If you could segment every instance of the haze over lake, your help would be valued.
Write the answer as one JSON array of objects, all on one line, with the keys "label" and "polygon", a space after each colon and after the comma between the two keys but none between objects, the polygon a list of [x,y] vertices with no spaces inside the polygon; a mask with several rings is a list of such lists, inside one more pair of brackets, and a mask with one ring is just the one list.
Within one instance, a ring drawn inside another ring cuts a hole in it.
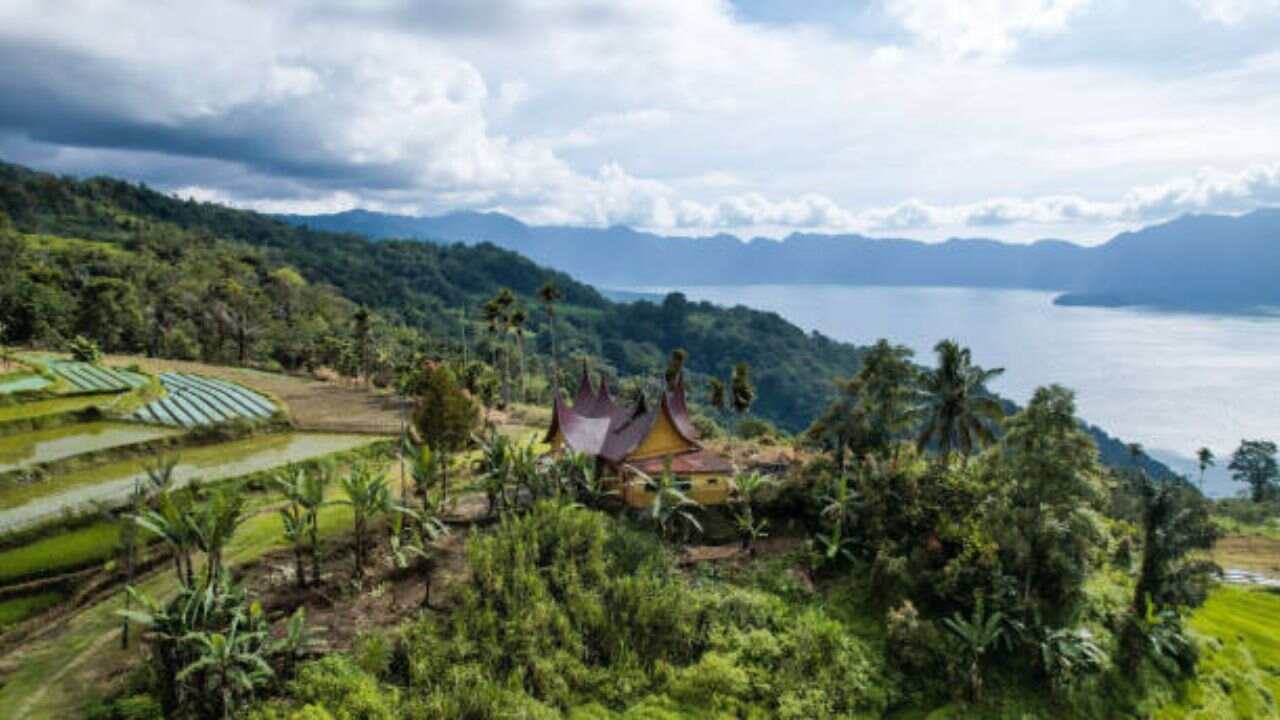
[{"label": "haze over lake", "polygon": [[1056,382],[1076,390],[1080,416],[1126,441],[1138,441],[1155,457],[1194,478],[1196,471],[1190,457],[1203,444],[1218,454],[1219,467],[1207,475],[1206,490],[1213,495],[1232,495],[1244,486],[1230,482],[1225,470],[1229,454],[1242,437],[1280,439],[1280,318],[1175,313],[1150,310],[1053,306],[1053,292],[948,288],[750,285],[637,288],[651,292],[678,290],[693,299],[774,311],[800,326],[842,340],[868,345],[882,336],[916,350],[918,360],[932,363],[931,347],[943,337],[953,337],[973,349],[975,362],[985,367],[1005,367],[1007,372],[992,385],[994,390],[1022,404],[1039,385]]}]

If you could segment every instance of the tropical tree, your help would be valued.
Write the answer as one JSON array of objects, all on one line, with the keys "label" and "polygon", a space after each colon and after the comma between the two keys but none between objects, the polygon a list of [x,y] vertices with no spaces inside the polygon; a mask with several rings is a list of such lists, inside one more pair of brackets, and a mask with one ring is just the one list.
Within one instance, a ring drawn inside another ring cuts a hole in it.
[{"label": "tropical tree", "polygon": [[359,463],[340,482],[346,498],[336,502],[352,506],[355,543],[354,576],[358,579],[364,576],[364,565],[367,555],[368,527],[370,522],[391,508],[391,499],[389,491],[382,476],[375,467],[365,463]]},{"label": "tropical tree", "polygon": [[190,526],[196,547],[206,555],[205,584],[211,584],[223,570],[223,554],[234,533],[246,518],[244,511],[244,496],[240,487],[234,484],[213,490],[190,514]]},{"label": "tropical tree", "polygon": [[328,488],[333,484],[336,474],[332,465],[325,464],[314,470],[305,473],[297,493],[293,498],[301,507],[309,541],[309,547],[312,565],[311,582],[319,582],[321,577],[318,543],[318,522],[321,509],[333,503],[327,499]]},{"label": "tropical tree", "polygon": [[1075,416],[1074,393],[1059,385],[1038,388],[1026,408],[1012,418],[994,466],[1009,497],[1008,521],[997,523],[999,532],[1007,537],[1006,561],[1011,572],[1021,571],[1023,604],[1044,604],[1046,610],[1057,610],[1081,593],[1097,548],[1105,543],[1102,520],[1095,508],[1102,502],[1102,471],[1094,442]]},{"label": "tropical tree", "polygon": [[664,374],[666,384],[669,389],[674,389],[678,384],[682,384],[683,369],[688,358],[688,352],[682,348],[676,348],[671,352],[668,364]]},{"label": "tropical tree", "polygon": [[206,706],[214,705],[221,708],[220,716],[226,719],[231,718],[238,698],[251,695],[256,688],[265,684],[275,675],[265,653],[266,631],[241,628],[242,618],[238,615],[232,618],[230,626],[226,631],[199,631],[188,634],[183,640],[194,648],[195,659],[180,671],[177,676],[179,683],[201,673],[206,681],[200,689],[207,693],[216,693],[217,702],[212,704],[207,696],[202,704]]},{"label": "tropical tree", "polygon": [[1232,474],[1234,481],[1247,484],[1250,488],[1251,498],[1254,502],[1262,502],[1280,490],[1280,467],[1276,464],[1277,444],[1267,440],[1244,440],[1233,454],[1228,468]]},{"label": "tropical tree", "polygon": [[970,618],[966,618],[958,612],[943,620],[943,625],[960,644],[964,659],[965,675],[971,699],[976,701],[981,697],[983,682],[982,664],[989,652],[1002,640],[1007,642],[1002,612],[986,613],[983,605],[980,601],[974,608]]},{"label": "tropical tree", "polygon": [[837,381],[837,397],[814,422],[806,432],[808,437],[833,451],[839,469],[843,471],[846,451],[858,456],[885,449],[912,427],[915,417],[913,402],[919,373],[910,362],[912,351],[905,347],[892,345],[882,338],[867,352],[861,369],[852,379]]},{"label": "tropical tree", "polygon": [[284,537],[293,550],[295,558],[295,578],[299,588],[307,586],[305,563],[305,558],[310,527],[307,510],[302,501],[308,474],[300,468],[286,468],[273,478],[274,483],[279,487],[289,503],[279,510]]},{"label": "tropical tree", "polygon": [[183,587],[192,587],[194,583],[192,556],[197,547],[197,542],[194,524],[193,496],[191,492],[174,493],[162,492],[155,499],[151,506],[139,513],[132,515],[133,522],[162,540],[170,549],[176,577]]},{"label": "tropical tree", "polygon": [[537,290],[537,296],[543,305],[547,318],[547,325],[551,342],[553,390],[558,391],[559,387],[559,366],[555,327],[556,323],[556,304],[563,299],[564,295],[562,290],[552,281],[548,280]]},{"label": "tropical tree", "polygon": [[508,329],[515,335],[518,355],[520,379],[520,402],[526,402],[528,397],[527,392],[524,345],[524,329],[528,319],[528,314],[521,306],[516,306],[507,314],[507,321]]},{"label": "tropical tree", "polygon": [[748,412],[756,397],[756,390],[750,379],[750,366],[744,361],[740,361],[733,368],[730,381],[731,405],[734,411],[740,415],[744,415]]},{"label": "tropical tree", "polygon": [[14,357],[12,352],[5,343],[7,337],[8,327],[5,322],[0,321],[0,361],[2,361],[6,370],[11,368]]},{"label": "tropical tree", "polygon": [[681,488],[678,480],[670,470],[669,460],[658,478],[641,477],[645,480],[646,488],[653,496],[652,503],[646,511],[646,516],[659,530],[660,535],[665,539],[673,539],[677,530],[701,532],[702,526],[693,513],[702,509],[701,504],[686,495]]},{"label": "tropical tree", "polygon": [[723,412],[726,408],[726,404],[725,385],[719,378],[711,378],[708,380],[707,395],[707,404],[719,411]]},{"label": "tropical tree", "polygon": [[754,554],[756,541],[767,536],[768,519],[756,517],[756,505],[762,492],[773,483],[772,477],[753,471],[748,473],[735,474],[732,501],[735,507],[734,516],[739,532],[742,549],[750,554]]},{"label": "tropical tree", "polygon": [[1201,447],[1197,452],[1197,461],[1199,472],[1199,485],[1202,492],[1204,487],[1204,477],[1207,469],[1214,466],[1216,458],[1213,452],[1207,447]]},{"label": "tropical tree", "polygon": [[419,397],[414,414],[414,426],[421,442],[439,454],[444,472],[442,479],[444,501],[448,499],[448,472],[450,455],[467,447],[479,422],[479,412],[474,402],[461,388],[451,370],[444,363],[425,368],[419,390]]},{"label": "tropical tree", "polygon": [[366,384],[368,384],[370,372],[372,329],[372,316],[367,308],[359,307],[353,316],[353,333],[355,340],[357,355],[357,365],[358,369],[356,375],[364,378]]},{"label": "tropical tree", "polygon": [[987,370],[972,364],[970,349],[961,346],[952,340],[943,340],[935,346],[939,367],[923,372],[922,387],[924,425],[916,442],[922,449],[936,441],[944,459],[958,448],[966,457],[977,447],[993,442],[995,438],[995,429],[1003,418],[1003,409],[995,399],[986,393],[986,383],[1003,373],[1003,369]]}]

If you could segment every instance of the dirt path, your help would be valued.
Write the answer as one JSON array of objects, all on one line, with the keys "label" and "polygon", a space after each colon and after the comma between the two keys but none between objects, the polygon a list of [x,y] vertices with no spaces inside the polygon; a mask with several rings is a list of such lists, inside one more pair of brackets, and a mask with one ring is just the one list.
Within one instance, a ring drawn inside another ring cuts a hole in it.
[{"label": "dirt path", "polygon": [[134,364],[151,373],[171,371],[205,375],[237,383],[273,396],[284,402],[292,420],[299,429],[332,432],[356,432],[382,434],[396,434],[400,431],[401,405],[393,396],[375,393],[364,389],[305,377],[263,372],[251,369],[212,365],[186,361],[128,356],[107,356],[106,361],[109,365],[124,366]]}]

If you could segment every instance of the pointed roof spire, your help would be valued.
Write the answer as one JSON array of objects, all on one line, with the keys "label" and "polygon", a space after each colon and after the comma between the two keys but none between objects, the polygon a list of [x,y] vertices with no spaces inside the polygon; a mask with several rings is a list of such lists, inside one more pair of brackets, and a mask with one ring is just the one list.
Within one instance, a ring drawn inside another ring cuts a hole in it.
[{"label": "pointed roof spire", "polygon": [[609,390],[607,375],[600,373],[600,385],[597,393],[597,397],[603,400],[611,400],[610,388]]},{"label": "pointed roof spire", "polygon": [[574,407],[579,413],[594,405],[595,396],[589,375],[588,362],[584,359],[582,364],[582,368],[579,386],[575,394],[574,403]]}]

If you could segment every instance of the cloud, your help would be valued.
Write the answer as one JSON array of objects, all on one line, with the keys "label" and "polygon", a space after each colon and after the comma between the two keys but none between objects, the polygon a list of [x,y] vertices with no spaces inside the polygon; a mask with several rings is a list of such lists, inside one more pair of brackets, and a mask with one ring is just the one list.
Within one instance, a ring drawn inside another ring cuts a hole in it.
[{"label": "cloud", "polygon": [[[743,22],[725,0],[653,0],[639,4],[570,0],[421,3],[398,0],[155,5],[142,17],[124,0],[0,3],[0,121],[0,155],[62,172],[117,174],[183,194],[267,210],[325,211],[357,207],[426,214],[458,209],[500,209],[530,222],[637,226],[693,232],[727,229],[742,233],[813,229],[889,232],[971,227],[1025,239],[1056,223],[1094,233],[1096,228],[1192,210],[1235,210],[1275,201],[1275,165],[1241,173],[1228,170],[1280,157],[1280,79],[1274,55],[1236,54],[1233,45],[1212,48],[1223,59],[1208,72],[1189,72],[1156,84],[1134,71],[1076,63],[1022,62],[1027,45],[1080,32],[1105,0],[881,0],[850,24]],[[1182,14],[1230,39],[1248,28],[1228,29],[1180,4]],[[1174,37],[1199,38],[1194,28],[1162,29]]]},{"label": "cloud", "polygon": [[1228,26],[1236,25],[1250,18],[1280,13],[1280,0],[1190,0],[1191,4],[1206,18]]},{"label": "cloud", "polygon": [[922,43],[951,57],[983,56],[1000,56],[1015,50],[1022,35],[1052,34],[1063,30],[1074,15],[1080,12],[1089,4],[1089,0],[885,0],[885,9]]}]

